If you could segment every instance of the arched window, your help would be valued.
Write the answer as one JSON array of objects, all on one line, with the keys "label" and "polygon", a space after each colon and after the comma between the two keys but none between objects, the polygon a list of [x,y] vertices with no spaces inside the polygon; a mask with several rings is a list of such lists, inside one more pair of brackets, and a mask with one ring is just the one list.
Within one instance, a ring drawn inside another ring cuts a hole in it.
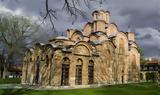
[{"label": "arched window", "polygon": [[32,58],[30,58],[30,62],[32,62]]},{"label": "arched window", "polygon": [[89,60],[88,69],[88,84],[93,84],[94,82],[94,64],[93,60]]},{"label": "arched window", "polygon": [[82,83],[82,67],[83,63],[82,59],[77,59],[77,62],[75,76],[75,84],[77,85],[81,85]]},{"label": "arched window", "polygon": [[64,86],[65,85],[69,85],[69,72],[70,62],[69,58],[65,57],[64,59],[63,57],[62,68],[61,81],[61,85]]},{"label": "arched window", "polygon": [[46,55],[46,65],[44,66],[48,67],[49,65],[49,57],[50,56]]},{"label": "arched window", "polygon": [[51,58],[53,58],[53,56],[55,55],[51,54]]},{"label": "arched window", "polygon": [[39,56],[37,56],[36,65],[37,69],[36,67],[36,78],[35,83],[38,84],[39,76],[39,70],[40,72],[39,67],[40,63]]}]

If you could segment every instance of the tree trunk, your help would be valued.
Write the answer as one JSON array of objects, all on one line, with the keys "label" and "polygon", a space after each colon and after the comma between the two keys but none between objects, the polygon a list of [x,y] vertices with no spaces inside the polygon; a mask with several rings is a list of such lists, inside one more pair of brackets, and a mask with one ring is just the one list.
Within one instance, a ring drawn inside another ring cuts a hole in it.
[{"label": "tree trunk", "polygon": [[5,65],[4,67],[3,74],[2,78],[5,79],[7,75],[7,69]]}]

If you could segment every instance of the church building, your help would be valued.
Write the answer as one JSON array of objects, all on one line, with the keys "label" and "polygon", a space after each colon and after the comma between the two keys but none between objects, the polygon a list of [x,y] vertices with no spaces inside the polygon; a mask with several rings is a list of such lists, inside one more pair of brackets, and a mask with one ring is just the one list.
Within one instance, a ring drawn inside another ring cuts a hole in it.
[{"label": "church building", "polygon": [[110,22],[110,12],[105,10],[97,10],[92,13],[93,21],[91,22],[87,22],[84,26],[82,30],[72,29],[67,29],[67,37],[61,36],[57,37],[49,40],[47,44],[38,43],[34,44],[33,48],[28,48],[25,53],[24,56],[22,75],[22,84],[32,85],[53,86],[72,86],[81,85],[104,84],[119,84],[131,82],[138,82],[140,79],[140,54],[138,50],[138,46],[135,40],[135,36],[134,32],[128,31],[129,32],[120,31],[115,23]]}]

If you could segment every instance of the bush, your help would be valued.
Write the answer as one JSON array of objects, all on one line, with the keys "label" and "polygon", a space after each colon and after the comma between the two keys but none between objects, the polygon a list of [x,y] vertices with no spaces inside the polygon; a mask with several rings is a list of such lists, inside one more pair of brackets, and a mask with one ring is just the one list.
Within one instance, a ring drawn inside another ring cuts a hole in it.
[{"label": "bush", "polygon": [[4,79],[0,79],[0,84],[17,84],[21,83],[21,78],[8,78]]},{"label": "bush", "polygon": [[154,72],[150,72],[152,73],[146,73],[146,79],[147,81],[151,81],[155,82],[156,80],[156,73]]}]

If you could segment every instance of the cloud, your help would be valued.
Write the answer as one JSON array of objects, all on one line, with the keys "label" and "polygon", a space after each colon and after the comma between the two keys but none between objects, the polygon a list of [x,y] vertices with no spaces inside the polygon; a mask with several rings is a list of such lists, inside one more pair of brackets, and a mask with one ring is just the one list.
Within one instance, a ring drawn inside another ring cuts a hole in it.
[{"label": "cloud", "polygon": [[14,10],[11,9],[6,6],[5,7],[5,3],[4,5],[1,1],[0,4],[0,14],[10,15],[17,16],[22,16],[35,21],[38,21],[40,16],[33,15],[29,15],[22,9],[24,8],[20,8],[20,7]]},{"label": "cloud", "polygon": [[3,5],[0,3],[0,13],[8,13],[14,15],[23,15],[22,11],[20,10],[22,9],[18,9],[14,11],[13,11],[7,8]]},{"label": "cloud", "polygon": [[[159,30],[160,20],[160,13],[159,9],[160,9],[159,3],[160,5],[160,0],[102,0],[104,1],[101,7],[98,1],[96,2],[92,0],[90,3],[90,9],[89,9],[85,6],[84,1],[81,5],[80,9],[83,9],[89,19],[88,20],[84,20],[83,18],[79,16],[78,19],[74,25],[72,25],[72,22],[74,18],[65,12],[61,10],[63,6],[62,5],[64,4],[64,0],[50,0],[49,7],[58,10],[58,11],[57,15],[58,19],[54,21],[56,29],[61,32],[65,32],[65,30],[71,27],[72,28],[77,28],[81,30],[86,22],[92,20],[91,16],[91,12],[96,9],[106,9],[110,11],[111,15],[111,22],[115,22],[118,26],[120,30],[125,31],[129,30],[129,27],[131,31],[136,33],[137,43],[143,48],[145,52],[145,56],[160,56],[159,52],[160,50],[160,34]],[[26,15],[27,16],[39,17],[40,12],[46,13],[45,12],[45,5],[44,0],[18,0],[18,2],[14,2],[14,0],[5,0],[5,2],[0,2],[1,5],[0,12],[6,10],[13,13]],[[45,27],[49,29],[49,25]]]},{"label": "cloud", "polygon": [[147,28],[140,28],[136,29],[137,37],[136,35],[137,41],[138,42],[140,47],[145,50],[144,51],[144,52],[146,56],[159,56],[160,54],[159,50],[160,52],[160,34],[159,30],[157,30],[149,27]]}]

